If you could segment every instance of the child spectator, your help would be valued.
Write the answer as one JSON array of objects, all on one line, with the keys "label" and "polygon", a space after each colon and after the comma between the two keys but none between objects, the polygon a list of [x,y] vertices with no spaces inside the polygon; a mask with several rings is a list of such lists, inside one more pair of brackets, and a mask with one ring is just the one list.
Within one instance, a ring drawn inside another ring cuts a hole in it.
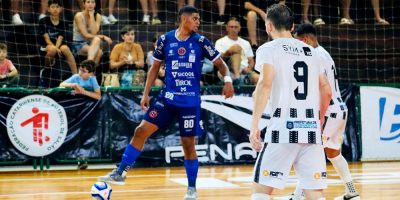
[{"label": "child spectator", "polygon": [[65,56],[65,57],[70,68],[72,74],[77,74],[77,68],[75,60],[73,55],[70,49],[67,45],[65,41],[66,35],[65,31],[67,27],[66,22],[60,19],[60,14],[62,9],[60,0],[48,0],[48,11],[51,16],[46,16],[39,21],[39,31],[41,35],[43,35],[44,41],[43,39],[41,51],[46,51],[45,62],[45,66],[49,67],[55,64],[55,57],[57,53],[60,56]]},{"label": "child spectator", "polygon": [[7,48],[6,44],[2,43],[0,43],[0,86],[4,87],[16,85],[18,81],[18,72],[17,70],[11,61],[7,59]]},{"label": "child spectator", "polygon": [[81,62],[79,69],[79,73],[73,75],[69,78],[61,83],[59,87],[64,87],[73,88],[75,93],[84,95],[90,97],[94,99],[99,100],[101,99],[101,94],[100,87],[93,72],[94,72],[96,64],[94,61],[90,60],[86,60]]}]

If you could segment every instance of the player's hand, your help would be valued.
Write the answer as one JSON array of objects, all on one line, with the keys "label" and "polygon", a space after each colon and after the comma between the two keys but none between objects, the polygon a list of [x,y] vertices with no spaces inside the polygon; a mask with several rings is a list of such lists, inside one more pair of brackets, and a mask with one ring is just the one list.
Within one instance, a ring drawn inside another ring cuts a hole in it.
[{"label": "player's hand", "polygon": [[85,91],[85,89],[78,84],[76,84],[74,88],[75,89],[75,93],[78,94],[83,94]]},{"label": "player's hand", "polygon": [[148,95],[143,95],[143,96],[140,102],[141,107],[143,111],[147,111],[148,109],[150,104],[150,100]]},{"label": "player's hand", "polygon": [[261,150],[262,146],[260,134],[260,131],[257,127],[256,129],[252,128],[251,132],[250,130],[249,140],[251,144],[252,148],[258,152]]},{"label": "player's hand", "polygon": [[0,79],[5,79],[6,77],[6,75],[0,75]]},{"label": "player's hand", "polygon": [[223,96],[225,96],[225,99],[230,98],[234,95],[234,90],[232,82],[226,82],[224,85],[222,93]]}]

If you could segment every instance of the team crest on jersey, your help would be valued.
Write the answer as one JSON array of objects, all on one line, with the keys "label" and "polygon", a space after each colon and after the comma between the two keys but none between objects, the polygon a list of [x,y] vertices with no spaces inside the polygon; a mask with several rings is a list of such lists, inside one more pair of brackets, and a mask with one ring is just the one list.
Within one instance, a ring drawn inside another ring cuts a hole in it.
[{"label": "team crest on jersey", "polygon": [[292,121],[288,121],[287,124],[287,129],[289,129],[289,130],[294,128],[294,125]]},{"label": "team crest on jersey", "polygon": [[185,55],[186,51],[187,50],[183,47],[180,47],[178,50],[178,54],[182,56]]},{"label": "team crest on jersey", "polygon": [[150,119],[151,118],[156,118],[158,116],[158,112],[155,110],[153,110],[149,112]]}]

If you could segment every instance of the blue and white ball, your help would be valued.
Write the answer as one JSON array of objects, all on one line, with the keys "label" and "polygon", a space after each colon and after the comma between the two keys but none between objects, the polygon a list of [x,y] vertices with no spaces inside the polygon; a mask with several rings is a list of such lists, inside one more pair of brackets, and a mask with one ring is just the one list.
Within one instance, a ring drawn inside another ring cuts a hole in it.
[{"label": "blue and white ball", "polygon": [[110,200],[111,195],[112,191],[112,189],[110,185],[105,182],[97,182],[92,186],[91,191],[91,196],[95,198],[95,199],[102,200]]}]

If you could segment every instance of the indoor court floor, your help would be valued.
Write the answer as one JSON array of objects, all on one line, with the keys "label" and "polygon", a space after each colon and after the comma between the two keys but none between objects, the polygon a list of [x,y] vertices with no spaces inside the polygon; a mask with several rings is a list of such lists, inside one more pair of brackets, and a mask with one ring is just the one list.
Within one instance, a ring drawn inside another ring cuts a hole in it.
[{"label": "indoor court floor", "polygon": [[[91,199],[90,190],[92,184],[96,181],[98,176],[108,173],[111,169],[91,169],[90,164],[88,170],[67,170],[27,171],[0,172],[0,200],[78,200]],[[124,186],[112,185],[112,200],[181,200],[186,190],[186,175],[183,167],[173,167],[169,168],[136,168],[131,170]],[[253,165],[235,165],[231,166],[200,166],[197,184],[198,188],[199,200],[250,200]],[[349,164],[357,190],[361,193],[362,200],[380,200],[399,199],[400,189],[400,162],[358,162]],[[330,164],[328,164],[328,178],[329,186],[325,193],[326,199],[331,199],[342,194],[344,190],[339,178]],[[275,192],[274,199],[282,199],[277,198],[293,192],[297,179],[293,175],[289,178],[286,189]]]}]

